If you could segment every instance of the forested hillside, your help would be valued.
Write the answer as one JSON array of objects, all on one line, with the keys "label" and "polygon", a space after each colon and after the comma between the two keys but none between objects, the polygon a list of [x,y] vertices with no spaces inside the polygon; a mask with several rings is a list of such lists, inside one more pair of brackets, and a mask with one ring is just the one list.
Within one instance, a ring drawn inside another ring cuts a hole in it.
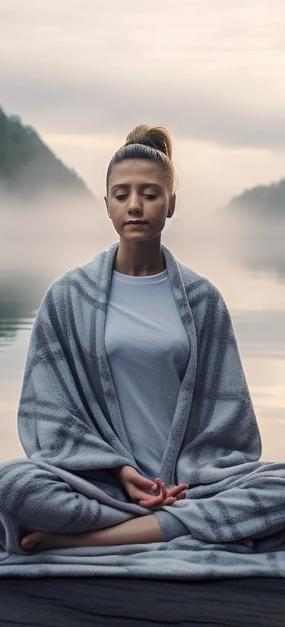
[{"label": "forested hillside", "polygon": [[79,175],[73,169],[69,169],[50,149],[41,139],[35,130],[30,126],[25,126],[17,115],[7,116],[0,106],[0,190],[22,199],[33,199],[48,192],[57,192],[71,194],[80,194],[91,199],[93,195]]},{"label": "forested hillside", "polygon": [[285,179],[281,179],[280,181],[267,185],[260,185],[244,191],[239,195],[233,198],[229,204],[229,206],[238,208],[252,212],[260,217],[268,215],[273,218],[275,215],[276,218],[285,216]]}]

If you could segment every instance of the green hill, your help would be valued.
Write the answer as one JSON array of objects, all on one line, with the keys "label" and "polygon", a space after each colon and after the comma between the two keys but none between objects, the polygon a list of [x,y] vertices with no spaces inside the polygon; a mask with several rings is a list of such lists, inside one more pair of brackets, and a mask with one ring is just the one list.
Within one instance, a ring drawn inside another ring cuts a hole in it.
[{"label": "green hill", "polygon": [[277,217],[275,218],[285,217],[285,179],[283,179],[278,182],[267,185],[259,185],[250,189],[247,189],[239,195],[234,197],[229,203],[229,207],[231,207],[248,211],[253,212],[260,216],[270,215],[271,218]]},{"label": "green hill", "polygon": [[20,117],[13,115],[8,117],[0,106],[0,191],[10,194],[23,200],[31,200],[37,198],[46,193],[79,194],[91,200],[93,196],[92,192],[88,189],[82,178],[76,173],[74,169],[70,169],[63,164],[40,138],[32,127],[23,125]]}]

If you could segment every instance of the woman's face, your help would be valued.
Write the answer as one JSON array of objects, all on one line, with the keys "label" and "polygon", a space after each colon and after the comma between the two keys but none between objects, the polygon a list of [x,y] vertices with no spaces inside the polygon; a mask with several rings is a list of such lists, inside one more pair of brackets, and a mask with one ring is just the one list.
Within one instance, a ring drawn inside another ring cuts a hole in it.
[{"label": "woman's face", "polygon": [[[110,214],[115,229],[120,236],[129,240],[142,240],[151,239],[159,235],[164,227],[166,217],[171,217],[175,207],[175,194],[171,195],[169,180],[159,165],[147,159],[127,159],[115,164],[112,168],[109,183],[108,193],[105,202]],[[144,224],[131,226],[126,224],[127,220],[144,220]]]}]

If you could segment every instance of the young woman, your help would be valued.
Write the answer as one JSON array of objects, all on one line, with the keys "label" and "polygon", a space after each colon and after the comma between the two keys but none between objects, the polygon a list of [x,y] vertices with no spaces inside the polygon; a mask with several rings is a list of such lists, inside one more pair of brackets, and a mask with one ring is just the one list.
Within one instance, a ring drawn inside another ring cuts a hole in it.
[{"label": "young woman", "polygon": [[[261,451],[260,436],[238,353],[229,315],[219,291],[208,281],[176,261],[160,240],[166,220],[172,218],[175,208],[175,182],[170,135],[166,129],[141,124],[128,134],[125,144],[114,154],[107,171],[105,202],[109,218],[119,236],[119,244],[96,256],[91,263],[67,273],[54,282],[47,291],[34,324],[19,408],[19,428],[21,440],[29,459],[1,464],[1,544],[8,550],[16,550],[19,532],[21,550],[28,552],[56,548],[163,542],[190,534],[203,542],[239,541],[250,548],[255,546],[255,530],[260,537],[285,527],[285,512],[271,506],[278,500],[282,481],[278,465],[268,464],[263,475],[263,464],[257,461]],[[116,392],[112,386],[107,360],[110,365]],[[97,494],[102,501],[100,525],[100,515]]]}]

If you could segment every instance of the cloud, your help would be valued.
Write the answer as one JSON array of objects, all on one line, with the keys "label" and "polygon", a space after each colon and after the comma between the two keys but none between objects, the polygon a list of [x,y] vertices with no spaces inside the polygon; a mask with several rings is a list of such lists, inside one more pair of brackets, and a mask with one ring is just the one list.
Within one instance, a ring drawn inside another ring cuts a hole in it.
[{"label": "cloud", "polygon": [[6,95],[5,102],[15,103],[15,109],[8,111],[6,106],[6,114],[21,114],[23,123],[45,129],[45,132],[58,132],[82,135],[99,132],[117,133],[119,127],[121,134],[126,134],[130,128],[140,122],[164,124],[172,130],[176,135],[187,139],[217,142],[222,145],[281,149],[285,149],[284,118],[283,112],[272,112],[243,106],[241,102],[232,102],[226,95],[223,99],[216,89],[197,83],[193,80],[183,85],[177,85],[170,91],[167,82],[161,81],[155,87],[152,81],[138,84],[135,88],[130,82],[119,80],[119,86],[114,80],[98,78],[91,81],[54,76],[45,80],[40,76],[28,76],[23,81],[23,76],[14,74],[10,80],[2,79],[2,89]]},{"label": "cloud", "polygon": [[138,8],[130,0],[110,1],[104,5],[98,0],[86,0],[79,6],[75,0],[52,0],[48,7],[37,0],[29,0],[23,4],[20,0],[2,0],[0,61],[2,104],[8,114],[19,114],[24,122],[47,132],[85,135],[102,132],[125,135],[138,122],[165,124],[177,136],[188,139],[213,142],[227,146],[265,148],[280,150],[285,148],[284,119],[285,95],[283,88],[284,58],[284,39],[282,30],[285,14],[285,4],[280,0],[260,4],[258,0],[236,2],[232,0],[199,0],[157,1],[154,6],[150,0],[144,0]]}]

